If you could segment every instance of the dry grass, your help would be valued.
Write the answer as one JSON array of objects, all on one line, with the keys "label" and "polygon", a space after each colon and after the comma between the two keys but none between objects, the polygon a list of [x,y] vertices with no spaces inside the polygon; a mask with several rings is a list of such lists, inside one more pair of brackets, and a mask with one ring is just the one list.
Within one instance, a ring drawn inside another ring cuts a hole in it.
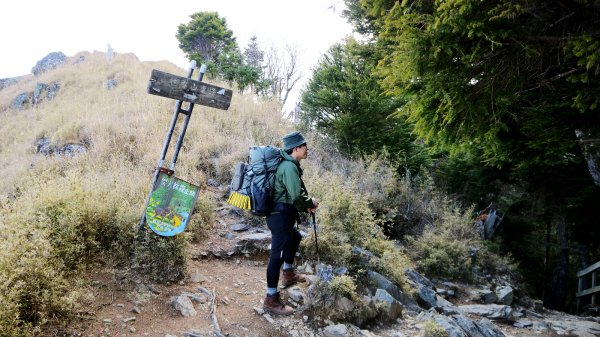
[{"label": "dry grass", "polygon": [[[168,63],[140,62],[132,54],[117,54],[109,62],[103,53],[86,53],[71,56],[66,64],[37,77],[26,76],[16,84],[0,91],[0,163],[0,256],[0,331],[7,336],[36,334],[45,324],[68,318],[86,292],[85,287],[80,287],[82,272],[98,263],[119,263],[135,257],[136,265],[140,270],[153,270],[152,278],[181,278],[184,274],[187,240],[199,240],[203,230],[212,225],[214,201],[203,196],[199,198],[189,233],[171,240],[148,238],[136,241],[137,224],[174,110],[175,101],[147,94],[146,89],[151,69],[158,69],[185,77],[185,71]],[[195,107],[175,169],[178,177],[204,188],[209,177],[227,183],[234,163],[244,159],[249,145],[268,142],[273,135],[277,140],[291,128],[279,113],[281,107],[273,102],[254,102],[253,98],[234,95],[230,109],[226,111],[199,106]],[[53,100],[33,105],[27,104],[20,111],[10,107],[17,94],[34,91],[37,83],[60,83],[60,90]],[[66,144],[79,144],[87,149],[85,153],[72,156],[43,155],[36,153],[36,142],[42,138],[47,138],[52,146],[60,147]],[[179,119],[164,166],[168,166],[183,120]],[[169,265],[159,265],[165,252],[173,257]],[[118,86],[109,90],[106,85],[108,80],[116,80]],[[145,242],[143,246],[133,247],[132,242]]]}]

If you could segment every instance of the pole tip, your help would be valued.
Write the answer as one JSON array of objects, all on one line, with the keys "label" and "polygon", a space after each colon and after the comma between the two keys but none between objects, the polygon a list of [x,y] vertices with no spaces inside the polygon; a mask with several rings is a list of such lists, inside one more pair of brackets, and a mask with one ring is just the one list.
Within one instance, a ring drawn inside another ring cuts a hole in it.
[{"label": "pole tip", "polygon": [[205,73],[206,69],[206,65],[205,64],[201,64],[199,71],[199,72],[204,73]]},{"label": "pole tip", "polygon": [[190,68],[193,69],[196,67],[196,60],[192,60],[190,63]]}]

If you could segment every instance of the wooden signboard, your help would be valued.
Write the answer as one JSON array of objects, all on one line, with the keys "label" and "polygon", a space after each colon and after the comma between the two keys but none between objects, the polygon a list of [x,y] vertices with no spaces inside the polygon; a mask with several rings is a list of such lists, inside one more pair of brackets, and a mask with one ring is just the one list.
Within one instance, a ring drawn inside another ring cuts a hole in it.
[{"label": "wooden signboard", "polygon": [[222,88],[202,82],[164,72],[154,69],[151,74],[148,87],[148,93],[155,95],[179,100],[225,110],[229,108],[232,97],[232,90]]}]

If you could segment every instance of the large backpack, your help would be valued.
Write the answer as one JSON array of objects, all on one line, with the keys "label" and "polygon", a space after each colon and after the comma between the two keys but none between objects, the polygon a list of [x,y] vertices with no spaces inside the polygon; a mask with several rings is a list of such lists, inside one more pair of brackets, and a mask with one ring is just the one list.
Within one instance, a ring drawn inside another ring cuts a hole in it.
[{"label": "large backpack", "polygon": [[250,147],[249,152],[248,163],[241,162],[236,165],[234,175],[230,185],[230,195],[227,201],[230,204],[242,209],[251,210],[252,214],[259,216],[266,216],[270,214],[273,208],[273,196],[275,179],[275,175],[278,166],[282,159],[279,148],[268,145],[266,146],[254,146]]}]

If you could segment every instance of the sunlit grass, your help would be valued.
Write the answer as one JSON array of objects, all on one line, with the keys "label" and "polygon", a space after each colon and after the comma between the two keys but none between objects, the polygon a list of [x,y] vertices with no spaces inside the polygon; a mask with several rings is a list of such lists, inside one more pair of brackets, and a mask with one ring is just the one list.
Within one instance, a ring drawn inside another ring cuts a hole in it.
[{"label": "sunlit grass", "polygon": [[[174,110],[175,100],[149,95],[146,91],[151,70],[156,68],[183,77],[187,71],[168,63],[154,62],[140,62],[132,54],[117,54],[109,62],[103,53],[86,53],[71,56],[66,64],[36,77],[26,76],[17,84],[0,91],[0,180],[0,282],[3,286],[0,292],[0,330],[10,335],[34,334],[41,326],[68,318],[75,308],[79,295],[86,292],[75,286],[83,271],[102,261],[124,266],[126,261],[133,260],[140,271],[155,270],[149,276],[158,280],[166,274],[179,279],[185,271],[186,239],[201,240],[202,231],[212,226],[214,201],[203,194],[199,199],[189,232],[178,239],[155,239],[147,233],[139,238],[137,226]],[[205,188],[207,179],[212,178],[224,183],[228,181],[233,163],[244,159],[249,145],[264,142],[268,134],[277,139],[291,126],[279,114],[280,106],[272,102],[255,103],[252,97],[234,96],[228,112],[196,105],[175,168],[176,176]],[[60,83],[59,92],[52,101],[43,101],[36,105],[28,104],[18,111],[10,106],[19,93],[34,91],[37,83]],[[70,143],[85,146],[86,152],[74,156],[44,155],[36,152],[36,144],[43,137],[56,149]],[[164,166],[169,165],[184,118],[182,114],[176,126]],[[172,260],[167,274],[166,265],[157,265],[160,254],[183,257],[179,262]],[[33,301],[32,287],[48,295]],[[107,88],[107,80],[116,80],[117,86],[111,90]],[[45,249],[30,252],[31,246]],[[29,280],[27,288],[20,280]]]}]

